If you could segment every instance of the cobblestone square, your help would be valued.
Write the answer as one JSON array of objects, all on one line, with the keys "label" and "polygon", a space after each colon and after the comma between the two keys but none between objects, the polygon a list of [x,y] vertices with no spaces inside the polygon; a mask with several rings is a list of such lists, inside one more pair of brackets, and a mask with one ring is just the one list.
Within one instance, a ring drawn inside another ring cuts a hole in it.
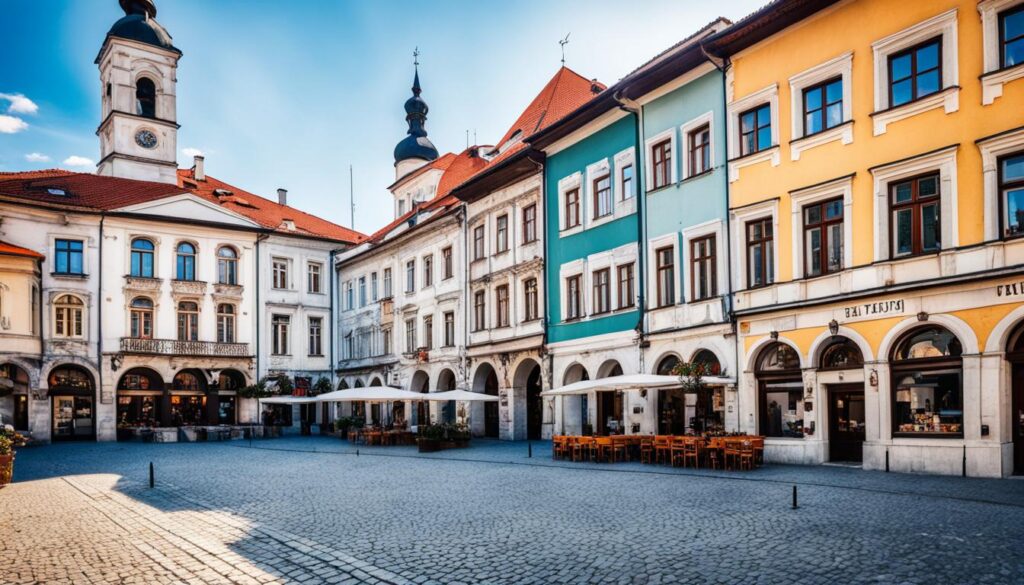
[{"label": "cobblestone square", "polygon": [[[0,583],[866,583],[1024,583],[1024,482],[875,473],[850,468],[773,466],[743,474],[622,464],[575,464],[551,461],[547,443],[534,444],[531,459],[525,443],[475,442],[471,449],[420,456],[413,448],[358,448],[330,438],[298,438],[203,444],[81,444],[30,448],[18,454],[15,482],[0,493]],[[154,463],[156,488],[148,489],[148,463]],[[791,509],[791,486],[799,488],[799,509]]]}]

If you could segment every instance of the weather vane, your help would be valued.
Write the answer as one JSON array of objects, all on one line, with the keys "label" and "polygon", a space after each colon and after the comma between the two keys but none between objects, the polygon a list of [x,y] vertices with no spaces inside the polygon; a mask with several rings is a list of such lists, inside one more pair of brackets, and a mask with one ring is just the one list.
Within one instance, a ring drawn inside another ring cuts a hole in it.
[{"label": "weather vane", "polygon": [[572,32],[566,34],[565,38],[559,41],[561,48],[561,53],[562,55],[561,62],[563,66],[565,63],[565,47],[569,42],[569,37]]},{"label": "weather vane", "polygon": [[418,46],[414,48],[413,57],[414,55],[414,66],[418,67],[418,57],[420,53],[418,50]]}]

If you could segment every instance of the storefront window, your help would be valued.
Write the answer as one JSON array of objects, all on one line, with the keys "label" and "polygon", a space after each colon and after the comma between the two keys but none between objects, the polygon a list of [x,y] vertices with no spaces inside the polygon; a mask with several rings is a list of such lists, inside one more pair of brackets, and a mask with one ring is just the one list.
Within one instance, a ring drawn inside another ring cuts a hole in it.
[{"label": "storefront window", "polygon": [[892,357],[893,393],[893,411],[894,436],[918,436],[963,437],[962,347],[955,335],[940,326],[928,326],[912,331],[898,343]]},{"label": "storefront window", "polygon": [[760,418],[759,425],[760,434],[769,437],[802,438],[804,434],[803,386],[799,356],[793,348],[783,343],[774,343],[763,350],[758,359],[755,372],[758,381]]},{"label": "storefront window", "polygon": [[220,424],[227,425],[235,424],[236,418],[236,396],[227,396],[219,395],[218,421]]},{"label": "storefront window", "polygon": [[160,405],[161,399],[160,395],[123,395],[118,397],[118,425],[122,427],[132,427],[141,426],[154,427],[160,425]]},{"label": "storefront window", "polygon": [[170,398],[170,411],[172,424],[175,426],[199,425],[204,423],[203,413],[206,405],[206,396],[184,395],[172,395]]}]

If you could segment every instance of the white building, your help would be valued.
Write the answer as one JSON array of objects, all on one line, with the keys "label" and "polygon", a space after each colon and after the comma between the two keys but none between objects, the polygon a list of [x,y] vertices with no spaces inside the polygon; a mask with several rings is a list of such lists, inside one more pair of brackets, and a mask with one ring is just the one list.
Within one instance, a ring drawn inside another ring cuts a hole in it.
[{"label": "white building", "polygon": [[[239,399],[237,392],[266,374],[293,377],[300,391],[312,386],[314,377],[331,378],[331,285],[327,272],[333,252],[362,239],[361,235],[287,206],[282,191],[276,203],[206,176],[202,156],[190,170],[176,169],[175,69],[181,54],[155,19],[156,10],[151,0],[122,1],[126,14],[110,29],[97,60],[103,91],[102,116],[98,131],[102,156],[97,175],[54,170],[0,174],[0,239],[13,243],[0,269],[18,273],[0,288],[0,375],[19,397],[0,401],[0,415],[17,419],[36,440],[125,438],[155,427],[159,436],[170,441],[204,426],[261,422],[254,400]],[[2,319],[28,300],[30,318]],[[284,330],[273,328],[283,315],[291,321]],[[281,423],[294,422],[290,412],[277,413]],[[38,263],[36,274],[26,268],[26,258]]]}]

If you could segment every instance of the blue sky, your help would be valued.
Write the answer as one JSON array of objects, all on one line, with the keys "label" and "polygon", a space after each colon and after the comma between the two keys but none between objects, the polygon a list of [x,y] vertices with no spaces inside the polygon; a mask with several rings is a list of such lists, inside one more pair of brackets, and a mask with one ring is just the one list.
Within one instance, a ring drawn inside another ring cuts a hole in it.
[{"label": "blue sky", "polygon": [[[158,16],[184,54],[178,72],[179,149],[197,149],[205,153],[207,174],[271,198],[278,187],[289,188],[289,203],[349,226],[349,164],[355,169],[355,228],[370,233],[391,219],[392,207],[386,187],[394,180],[392,149],[405,134],[403,103],[410,93],[413,48],[419,46],[423,95],[431,108],[427,129],[440,152],[462,150],[468,129],[481,145],[495,142],[560,65],[559,39],[571,32],[566,64],[583,75],[610,83],[719,15],[735,20],[758,8],[765,0],[730,0],[712,3],[694,0],[645,0],[641,3],[599,0],[526,0],[518,2],[445,1],[441,2],[308,0],[157,0]],[[72,166],[77,157],[97,161],[100,88],[94,60],[107,30],[123,14],[116,0],[4,0],[4,30],[0,43],[0,171],[60,166],[91,172],[94,166]],[[179,151],[179,166],[191,167],[191,157]]]}]

